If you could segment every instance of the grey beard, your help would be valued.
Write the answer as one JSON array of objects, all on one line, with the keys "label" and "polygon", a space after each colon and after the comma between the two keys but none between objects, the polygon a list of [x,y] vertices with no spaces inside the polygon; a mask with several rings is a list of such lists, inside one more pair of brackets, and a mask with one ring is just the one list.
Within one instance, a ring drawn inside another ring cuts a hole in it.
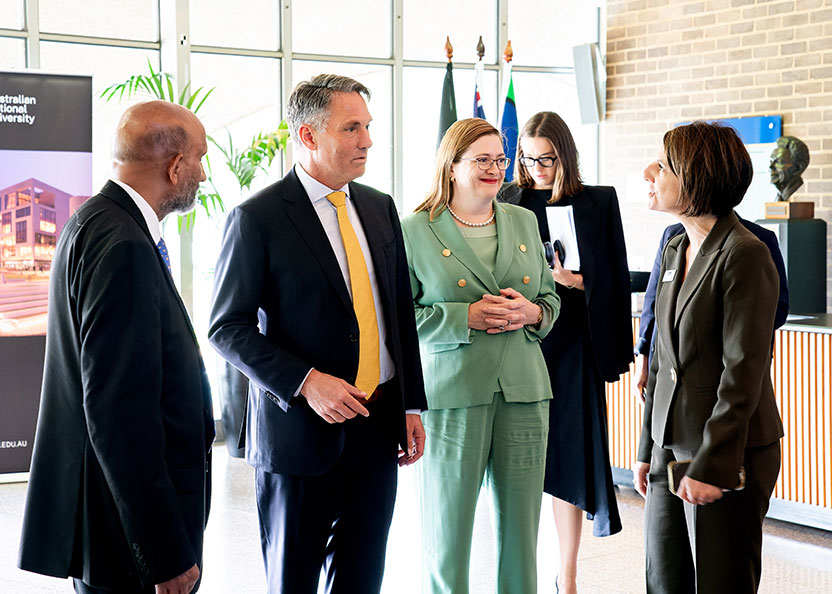
[{"label": "grey beard", "polygon": [[191,180],[182,187],[174,190],[168,196],[163,203],[162,207],[165,216],[173,212],[186,213],[193,209],[196,203],[196,193],[199,187],[199,181],[195,180]]}]

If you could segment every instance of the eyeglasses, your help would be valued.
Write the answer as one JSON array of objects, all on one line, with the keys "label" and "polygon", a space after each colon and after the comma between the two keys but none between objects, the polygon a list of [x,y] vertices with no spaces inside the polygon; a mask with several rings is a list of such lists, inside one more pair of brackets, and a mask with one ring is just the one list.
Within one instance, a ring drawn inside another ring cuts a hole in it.
[{"label": "eyeglasses", "polygon": [[552,167],[557,159],[557,157],[544,157],[536,158],[524,156],[519,159],[520,164],[527,168],[533,168],[537,162],[541,167],[547,168]]},{"label": "eyeglasses", "polygon": [[484,170],[491,170],[492,164],[496,164],[497,168],[501,171],[505,171],[508,167],[511,161],[511,158],[505,158],[492,159],[485,157],[479,157],[475,158],[460,158],[459,160],[475,161],[479,169]]}]

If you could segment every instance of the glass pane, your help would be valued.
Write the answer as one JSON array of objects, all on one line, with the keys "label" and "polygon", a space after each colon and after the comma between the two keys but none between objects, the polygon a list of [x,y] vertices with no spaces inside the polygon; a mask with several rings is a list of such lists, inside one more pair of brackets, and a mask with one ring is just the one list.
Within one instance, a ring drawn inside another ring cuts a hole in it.
[{"label": "glass pane", "polygon": [[[443,81],[446,72],[444,68],[406,67],[403,74],[403,145],[400,149],[403,155],[403,186],[404,190],[402,216],[408,215],[423,200],[428,189],[432,176],[438,136],[439,114]],[[454,85],[457,102],[457,116],[461,119],[473,116],[473,102],[474,70],[454,68]],[[497,71],[486,70],[484,74],[481,94],[488,121],[494,124],[497,120],[498,105],[497,96]]]},{"label": "glass pane", "polygon": [[40,31],[52,33],[60,33],[136,40],[159,41],[158,8],[158,0],[121,0],[116,4],[109,0],[39,0]]},{"label": "glass pane", "polygon": [[471,63],[477,61],[476,46],[481,35],[485,49],[485,62],[495,63],[503,48],[497,48],[497,0],[457,0],[450,2],[443,0],[405,0],[403,11],[403,57],[407,60],[419,60],[446,61],[445,44],[448,35],[454,48],[454,61]]},{"label": "glass pane", "polygon": [[190,31],[192,44],[199,45],[229,47],[269,50],[277,50],[280,25],[279,4],[277,0],[249,0],[245,2],[231,3],[226,0],[201,0],[191,4],[190,17]]},{"label": "glass pane", "polygon": [[366,173],[358,181],[387,193],[392,193],[392,161],[393,157],[392,136],[392,70],[389,66],[305,61],[296,60],[293,64],[293,84],[309,79],[316,74],[331,73],[352,77],[368,87],[372,94],[368,107],[373,120],[370,130],[373,144],[368,159]]},{"label": "glass pane", "polygon": [[514,63],[524,65],[555,66],[571,66],[573,62],[572,51],[573,46],[597,41],[597,2],[553,2],[549,0],[509,0],[508,9],[508,36],[511,41],[514,54]]},{"label": "glass pane", "polygon": [[0,5],[0,28],[22,30],[23,28],[23,0],[4,0]]},{"label": "glass pane", "polygon": [[588,184],[598,184],[597,157],[597,125],[593,124],[581,125],[580,110],[574,76],[569,74],[527,73],[513,72],[513,78],[518,118],[520,129],[530,117],[540,111],[554,111],[564,120],[569,127],[578,148],[581,172],[584,182]]},{"label": "glass pane", "polygon": [[[275,130],[280,122],[280,60],[274,59],[192,53],[191,58],[192,85],[215,89],[198,112],[208,134],[227,149],[230,136],[236,149],[246,147],[257,133]],[[193,228],[193,321],[214,393],[215,416],[219,417],[219,390],[216,384],[216,369],[221,360],[207,340],[214,270],[219,252],[225,216],[221,215],[209,220],[201,211]],[[273,162],[268,175],[258,175],[250,189],[242,190],[217,147],[209,142],[209,157],[213,182],[224,202],[226,212],[258,190],[282,177],[280,157]],[[176,236],[176,220],[172,218],[166,226],[166,235]]]},{"label": "glass pane", "polygon": [[342,0],[308,0],[292,3],[292,36],[293,53],[326,54],[345,56],[367,56],[389,58],[392,54],[392,17],[391,12],[392,2],[388,0],[364,0],[360,3],[346,2]]},{"label": "glass pane", "polygon": [[19,39],[5,38],[0,38],[0,68],[10,69],[25,68],[25,42]]},{"label": "glass pane", "polygon": [[123,112],[130,104],[138,101],[117,103],[117,101],[107,102],[99,97],[101,91],[111,84],[124,81],[133,74],[143,74],[147,72],[147,63],[149,59],[155,70],[159,68],[159,55],[158,51],[53,42],[40,42],[41,67],[44,71],[70,74],[93,75],[93,192],[97,191],[109,177],[111,172],[111,153],[113,136],[117,122]]}]

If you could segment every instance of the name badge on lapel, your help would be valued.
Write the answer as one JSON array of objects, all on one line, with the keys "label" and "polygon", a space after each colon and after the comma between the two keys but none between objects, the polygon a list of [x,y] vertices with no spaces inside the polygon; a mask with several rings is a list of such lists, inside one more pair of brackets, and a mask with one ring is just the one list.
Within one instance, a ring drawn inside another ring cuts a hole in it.
[{"label": "name badge on lapel", "polygon": [[676,273],[676,269],[669,269],[671,270],[666,270],[662,279],[662,282],[671,282],[675,279]]}]

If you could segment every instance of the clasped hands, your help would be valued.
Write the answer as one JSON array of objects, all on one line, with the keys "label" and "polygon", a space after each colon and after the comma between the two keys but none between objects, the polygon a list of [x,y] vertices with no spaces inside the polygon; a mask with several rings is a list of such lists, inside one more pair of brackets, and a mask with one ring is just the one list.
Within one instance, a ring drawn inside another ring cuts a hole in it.
[{"label": "clasped hands", "polygon": [[540,306],[530,301],[517,291],[511,288],[500,289],[500,295],[485,294],[482,299],[469,305],[468,312],[468,326],[473,329],[484,330],[490,334],[494,334],[517,330],[526,325],[537,323],[542,310]]}]

